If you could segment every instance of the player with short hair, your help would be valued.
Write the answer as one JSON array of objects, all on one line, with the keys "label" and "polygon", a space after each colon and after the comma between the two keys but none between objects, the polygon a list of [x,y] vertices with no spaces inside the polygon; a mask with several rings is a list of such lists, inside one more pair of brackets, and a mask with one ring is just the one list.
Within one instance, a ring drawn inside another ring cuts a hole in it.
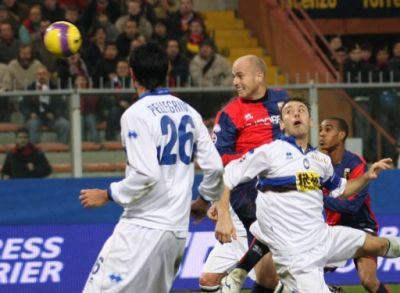
[{"label": "player with short hair", "polygon": [[[321,122],[319,134],[320,150],[325,153],[331,158],[334,169],[336,175],[348,179],[352,179],[362,175],[367,171],[367,164],[363,158],[345,149],[345,142],[349,131],[349,127],[344,119],[336,117],[325,119]],[[374,214],[371,208],[371,199],[367,188],[364,188],[362,191],[349,197],[345,200],[340,200],[327,196],[324,197],[324,205],[326,209],[326,222],[330,225],[337,225],[346,226],[361,230],[372,235],[376,236],[378,231],[378,224]],[[377,279],[377,261],[376,257],[361,257],[354,260],[359,277],[362,285],[368,292],[377,293],[385,293],[389,292],[381,282]]]},{"label": "player with short hair", "polygon": [[[381,170],[390,169],[391,159],[384,159],[373,164],[365,174],[349,181],[336,175],[329,157],[309,145],[309,132],[312,125],[309,107],[302,99],[294,98],[284,103],[281,114],[281,124],[284,134],[281,138],[247,153],[241,158],[230,163],[225,169],[224,179],[225,185],[224,196],[237,185],[258,176],[257,221],[252,224],[251,233],[270,248],[277,271],[286,289],[303,293],[326,293],[330,292],[324,280],[323,269],[326,264],[368,255],[394,258],[400,256],[400,237],[376,237],[356,229],[340,226],[328,226],[323,219],[323,200],[322,187],[331,190],[330,196],[336,197],[340,196],[347,197],[362,190],[370,180],[377,178]],[[240,288],[224,282],[222,292],[240,292]]]},{"label": "player with short hair", "polygon": [[[198,190],[203,197],[209,200],[218,200],[221,191],[223,166],[221,160],[199,113],[186,103],[171,94],[168,89],[161,87],[165,80],[168,68],[168,60],[163,50],[155,44],[150,43],[140,47],[132,53],[130,63],[135,87],[139,96],[138,101],[127,109],[121,117],[121,137],[127,156],[126,176],[122,181],[112,183],[107,190],[93,189],[81,190],[80,201],[84,207],[99,207],[111,200],[122,206],[124,211],[113,233],[105,243],[85,285],[84,292],[131,292],[164,293],[169,292],[183,253],[188,232],[192,184],[194,179],[194,158],[205,173]],[[221,199],[216,205],[225,221],[217,223],[216,235],[221,239],[230,240],[234,232],[229,212],[228,200]],[[220,227],[229,227],[222,231]]]},{"label": "player with short hair", "polygon": [[[280,107],[287,98],[287,92],[279,89],[269,89],[266,84],[267,68],[265,62],[259,57],[252,55],[247,55],[239,58],[235,61],[232,68],[233,84],[237,92],[238,96],[231,100],[217,115],[212,135],[216,147],[220,154],[225,165],[235,159],[239,158],[248,151],[263,144],[270,143],[281,135],[279,124]],[[233,217],[237,232],[238,240],[226,245],[216,245],[205,263],[199,282],[202,292],[219,292],[220,281],[238,262],[247,250],[246,233],[250,244],[253,237],[249,232],[249,227],[256,219],[256,212],[255,201],[257,194],[255,186],[257,180],[255,178],[249,182],[239,185],[231,192],[231,204],[234,211]],[[270,254],[256,269],[257,279],[252,292],[256,293],[273,292],[278,280]],[[265,245],[257,241],[251,244],[253,251],[262,251],[263,255],[269,251]],[[196,208],[202,205],[206,208],[209,204],[199,199],[191,207]]]}]

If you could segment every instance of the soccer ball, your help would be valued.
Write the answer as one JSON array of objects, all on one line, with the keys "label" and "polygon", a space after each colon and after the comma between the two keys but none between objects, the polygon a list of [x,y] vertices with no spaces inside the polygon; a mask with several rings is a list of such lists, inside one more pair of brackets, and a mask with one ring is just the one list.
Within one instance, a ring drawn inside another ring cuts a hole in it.
[{"label": "soccer ball", "polygon": [[77,53],[82,44],[82,40],[81,35],[79,30],[76,26],[71,23],[64,21],[59,21],[51,24],[46,30],[44,37],[44,44],[47,50],[53,54],[58,57],[67,57]]}]

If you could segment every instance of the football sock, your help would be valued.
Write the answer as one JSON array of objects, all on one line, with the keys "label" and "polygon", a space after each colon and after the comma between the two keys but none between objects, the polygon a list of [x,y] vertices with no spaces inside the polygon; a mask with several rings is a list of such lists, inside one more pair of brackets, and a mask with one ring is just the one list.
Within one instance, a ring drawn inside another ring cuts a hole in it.
[{"label": "football sock", "polygon": [[222,292],[220,291],[220,287],[219,285],[211,286],[204,286],[200,285],[200,292],[203,293],[218,293]]},{"label": "football sock", "polygon": [[389,292],[381,282],[380,285],[376,292],[377,293],[390,293],[390,290]]},{"label": "football sock", "polygon": [[251,293],[273,293],[274,291],[274,289],[272,289],[266,288],[261,285],[257,283],[254,283],[254,285],[252,289]]},{"label": "football sock", "polygon": [[258,262],[263,256],[269,252],[269,248],[267,246],[256,239],[255,238],[253,242],[250,246],[249,249],[239,262],[236,268],[240,268],[248,272],[252,271],[251,270]]},{"label": "football sock", "polygon": [[389,244],[389,245],[384,257],[389,258],[393,258],[400,257],[400,238],[398,237],[383,237],[388,240]]}]

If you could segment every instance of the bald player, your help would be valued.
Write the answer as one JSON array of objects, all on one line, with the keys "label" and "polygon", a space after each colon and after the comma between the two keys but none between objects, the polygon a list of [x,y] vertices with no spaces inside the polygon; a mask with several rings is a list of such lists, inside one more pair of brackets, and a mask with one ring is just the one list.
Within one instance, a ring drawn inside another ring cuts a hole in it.
[{"label": "bald player", "polygon": [[[252,55],[247,55],[239,58],[235,61],[232,68],[233,84],[237,92],[238,96],[232,99],[217,115],[212,135],[216,147],[223,160],[224,166],[256,147],[272,142],[282,134],[279,126],[280,114],[280,107],[288,99],[286,91],[278,89],[268,89],[266,84],[267,68],[265,62],[259,57]],[[250,251],[242,261],[246,269],[251,267],[246,263],[252,263],[252,259],[258,259],[269,251],[265,245],[253,239],[248,227],[256,220],[256,211],[255,202],[257,191],[255,187],[256,178],[248,182],[241,184],[232,190],[230,199],[233,212],[233,220],[236,225],[237,239],[231,243],[222,245],[218,243],[208,257],[199,281],[201,292],[220,292],[220,281],[232,268],[236,266],[250,244]],[[255,268],[257,277],[252,293],[272,292],[279,281],[269,252]],[[192,203],[192,210],[197,216],[203,215],[209,203],[200,197]]]}]

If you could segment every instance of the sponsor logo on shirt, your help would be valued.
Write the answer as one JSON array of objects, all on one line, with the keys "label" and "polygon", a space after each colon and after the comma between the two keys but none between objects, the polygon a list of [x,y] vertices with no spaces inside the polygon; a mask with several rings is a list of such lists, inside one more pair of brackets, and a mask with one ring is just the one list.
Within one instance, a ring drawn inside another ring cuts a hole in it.
[{"label": "sponsor logo on shirt", "polygon": [[301,192],[305,192],[315,190],[319,190],[321,189],[320,178],[319,174],[317,172],[311,171],[305,171],[303,172],[296,172],[296,182],[297,190]]}]

